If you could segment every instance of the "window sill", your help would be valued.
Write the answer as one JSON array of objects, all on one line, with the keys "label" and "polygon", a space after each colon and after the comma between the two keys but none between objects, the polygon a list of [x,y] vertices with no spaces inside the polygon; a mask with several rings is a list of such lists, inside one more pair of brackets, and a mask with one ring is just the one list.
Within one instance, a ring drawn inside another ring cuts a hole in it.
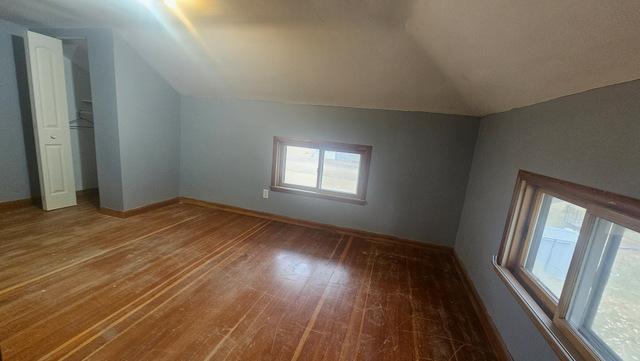
[{"label": "window sill", "polygon": [[339,196],[337,195],[328,194],[315,192],[292,188],[277,186],[271,186],[270,188],[272,191],[279,192],[294,194],[311,197],[331,200],[349,203],[360,205],[365,205],[367,204],[366,200],[359,199]]},{"label": "window sill", "polygon": [[542,334],[542,335],[550,345],[560,360],[573,361],[581,361],[585,358],[579,357],[580,353],[572,347],[568,339],[562,334],[560,330],[543,310],[520,283],[510,270],[503,266],[499,265],[495,256],[492,261],[493,269],[504,283],[525,311],[530,319]]}]

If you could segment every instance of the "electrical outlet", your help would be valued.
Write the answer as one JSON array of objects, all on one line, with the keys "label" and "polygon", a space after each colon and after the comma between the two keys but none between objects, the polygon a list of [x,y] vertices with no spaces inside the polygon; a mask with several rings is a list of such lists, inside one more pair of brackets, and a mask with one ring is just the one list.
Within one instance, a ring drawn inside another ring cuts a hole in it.
[{"label": "electrical outlet", "polygon": [[269,190],[267,189],[263,189],[263,191],[262,195],[264,199],[268,199],[269,197]]}]

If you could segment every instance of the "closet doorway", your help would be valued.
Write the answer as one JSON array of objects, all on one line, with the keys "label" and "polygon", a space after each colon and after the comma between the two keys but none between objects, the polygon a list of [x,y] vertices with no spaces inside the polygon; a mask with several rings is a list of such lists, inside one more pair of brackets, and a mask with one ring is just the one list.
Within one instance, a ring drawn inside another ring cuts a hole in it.
[{"label": "closet doorway", "polygon": [[64,61],[64,68],[68,110],[72,157],[76,192],[81,195],[96,201],[97,206],[98,186],[98,181],[95,142],[93,104],[89,66],[88,48],[86,39],[79,38],[69,39],[62,38]]},{"label": "closet doorway", "polygon": [[94,117],[88,44],[85,38],[55,38],[27,30],[25,47],[28,73],[29,95],[32,113],[35,148],[40,189],[40,198],[43,210],[51,210],[77,205],[77,195],[87,195],[94,205],[99,207],[98,192],[98,178],[94,126]]}]

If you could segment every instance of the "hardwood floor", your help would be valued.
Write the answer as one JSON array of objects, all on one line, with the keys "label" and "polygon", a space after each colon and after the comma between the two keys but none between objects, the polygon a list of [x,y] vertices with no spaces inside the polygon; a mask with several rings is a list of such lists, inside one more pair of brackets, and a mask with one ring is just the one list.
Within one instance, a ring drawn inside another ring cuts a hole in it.
[{"label": "hardwood floor", "polygon": [[374,241],[185,204],[175,204],[122,220],[101,214],[87,201],[73,208],[46,213],[32,206],[0,213],[0,345],[4,361],[57,359],[81,360],[496,360],[452,261],[450,253],[408,244]]}]

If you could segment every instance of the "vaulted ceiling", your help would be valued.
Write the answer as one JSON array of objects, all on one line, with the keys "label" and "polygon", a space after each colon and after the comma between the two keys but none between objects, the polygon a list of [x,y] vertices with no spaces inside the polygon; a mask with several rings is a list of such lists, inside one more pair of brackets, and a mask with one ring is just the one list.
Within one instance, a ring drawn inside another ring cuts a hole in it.
[{"label": "vaulted ceiling", "polygon": [[301,103],[483,115],[528,105],[598,87],[640,78],[640,0],[536,0],[255,0],[4,0],[0,5],[0,17],[26,25],[70,27],[114,27],[180,94],[202,96],[231,97]]}]

